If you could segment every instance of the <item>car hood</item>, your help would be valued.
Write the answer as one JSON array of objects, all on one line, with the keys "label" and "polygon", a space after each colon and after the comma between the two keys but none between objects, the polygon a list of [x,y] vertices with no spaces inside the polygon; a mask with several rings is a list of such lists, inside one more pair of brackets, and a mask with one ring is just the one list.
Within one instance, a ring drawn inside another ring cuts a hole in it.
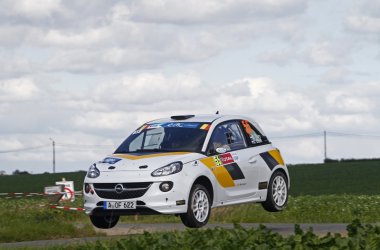
[{"label": "car hood", "polygon": [[[105,160],[96,163],[97,168],[102,172],[130,171],[153,171],[158,168],[169,164],[173,162],[180,161],[183,163],[189,162],[205,157],[205,156],[199,153],[183,152],[175,152],[155,153],[148,152],[150,153],[136,154],[117,154],[109,155]],[[115,163],[107,163],[106,159],[112,158],[120,160]]]}]

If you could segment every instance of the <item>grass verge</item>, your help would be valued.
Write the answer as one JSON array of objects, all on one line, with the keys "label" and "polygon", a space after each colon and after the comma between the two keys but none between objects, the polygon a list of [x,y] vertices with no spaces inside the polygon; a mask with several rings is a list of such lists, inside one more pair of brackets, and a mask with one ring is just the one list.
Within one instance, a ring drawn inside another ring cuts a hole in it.
[{"label": "grass verge", "polygon": [[[380,215],[379,211],[380,203],[380,196],[352,195],[325,195],[323,196],[302,196],[290,197],[288,206],[283,212],[277,213],[270,213],[265,211],[260,204],[248,204],[216,208],[212,210],[212,214],[210,219],[210,223],[304,223],[349,223],[355,219],[359,219],[363,222],[368,223],[380,222]],[[45,207],[38,207],[42,203],[47,204],[47,202],[41,199],[30,199],[8,200],[0,199],[0,242],[6,242],[77,237],[92,236],[96,234],[87,216],[82,212],[55,210]],[[130,223],[155,223],[180,222],[180,218],[170,215],[159,215],[157,216],[126,216],[122,217],[121,222]],[[82,203],[82,199],[79,199],[73,204],[69,206],[80,207]]]},{"label": "grass verge", "polygon": [[[10,242],[46,239],[69,238],[77,237],[94,236],[96,233],[86,215],[83,213],[50,209],[46,200],[39,198],[34,199],[30,198],[26,199],[14,199],[10,200],[0,199],[0,242]],[[81,206],[81,201],[77,201],[76,203],[69,205],[76,206]]]}]

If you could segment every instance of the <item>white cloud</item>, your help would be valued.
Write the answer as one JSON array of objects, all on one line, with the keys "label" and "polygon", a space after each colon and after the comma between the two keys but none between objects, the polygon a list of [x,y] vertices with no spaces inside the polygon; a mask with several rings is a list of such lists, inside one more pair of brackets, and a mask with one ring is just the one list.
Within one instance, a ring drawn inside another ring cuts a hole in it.
[{"label": "white cloud", "polygon": [[95,90],[95,97],[97,101],[129,104],[136,105],[149,105],[156,104],[160,102],[171,101],[176,101],[178,102],[190,98],[194,98],[198,99],[203,96],[201,91],[202,89],[200,79],[194,75],[188,74],[179,74],[168,78],[161,74],[142,74],[135,77],[126,76],[119,80],[109,83],[100,84]]},{"label": "white cloud", "polygon": [[346,64],[350,62],[350,53],[351,47],[347,41],[333,41],[323,40],[315,43],[310,46],[304,53],[303,57],[306,62],[312,64],[323,66],[330,66]]},{"label": "white cloud", "polygon": [[38,98],[38,95],[40,92],[38,88],[35,84],[32,79],[28,78],[18,78],[20,79],[0,80],[0,100],[3,101],[15,101],[32,100]]},{"label": "white cloud", "polygon": [[297,58],[296,52],[288,50],[284,49],[286,50],[276,51],[267,51],[260,53],[257,57],[258,62],[267,63],[275,64],[279,66],[283,66],[287,65]]},{"label": "white cloud", "polygon": [[348,16],[346,19],[346,25],[351,29],[355,31],[365,32],[372,33],[379,33],[380,31],[380,19],[379,17],[359,16]]},{"label": "white cloud", "polygon": [[352,31],[357,32],[378,35],[380,30],[380,13],[379,15],[380,1],[374,1],[369,0],[357,1],[357,0],[353,2],[350,10],[347,14],[344,21],[346,28]]},{"label": "white cloud", "polygon": [[61,12],[63,7],[61,4],[61,0],[47,0],[49,1],[41,0],[35,0],[31,1],[27,0],[20,0],[18,1],[11,1],[9,2],[14,2],[13,11],[20,15],[32,18],[37,18],[37,19],[41,18],[50,17],[55,13],[53,12]]},{"label": "white cloud", "polygon": [[192,1],[188,0],[179,2],[174,0],[154,1],[143,0],[145,1],[137,1],[130,7],[132,19],[144,22],[162,22],[178,24],[189,23],[187,24],[202,23],[215,23],[242,22],[267,17],[277,17],[293,15],[304,11],[307,6],[307,2],[298,0],[274,1],[267,1],[259,0],[249,1],[245,0],[231,1],[216,1],[218,0],[204,1],[200,0]]}]

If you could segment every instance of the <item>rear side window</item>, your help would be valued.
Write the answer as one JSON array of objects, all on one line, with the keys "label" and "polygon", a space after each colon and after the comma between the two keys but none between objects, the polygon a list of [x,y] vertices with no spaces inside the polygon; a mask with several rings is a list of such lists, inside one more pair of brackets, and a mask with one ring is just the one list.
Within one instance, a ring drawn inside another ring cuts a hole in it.
[{"label": "rear side window", "polygon": [[252,124],[245,120],[242,120],[241,123],[245,134],[249,140],[250,144],[255,146],[269,143],[266,136],[263,136]]}]

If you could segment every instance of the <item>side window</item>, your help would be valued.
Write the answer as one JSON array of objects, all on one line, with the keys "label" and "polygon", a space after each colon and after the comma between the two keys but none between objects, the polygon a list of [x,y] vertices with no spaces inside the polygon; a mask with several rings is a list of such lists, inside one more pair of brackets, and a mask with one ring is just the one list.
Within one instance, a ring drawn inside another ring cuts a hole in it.
[{"label": "side window", "polygon": [[228,151],[239,150],[247,147],[241,130],[237,122],[230,122],[219,125],[215,128],[211,137],[209,145],[208,154],[215,154],[217,148],[224,148]]},{"label": "side window", "polygon": [[255,127],[247,121],[246,120],[242,120],[241,123],[243,127],[245,133],[247,137],[248,137],[251,144],[254,145],[266,143],[268,142],[267,138],[258,132],[257,129],[253,128]]}]

